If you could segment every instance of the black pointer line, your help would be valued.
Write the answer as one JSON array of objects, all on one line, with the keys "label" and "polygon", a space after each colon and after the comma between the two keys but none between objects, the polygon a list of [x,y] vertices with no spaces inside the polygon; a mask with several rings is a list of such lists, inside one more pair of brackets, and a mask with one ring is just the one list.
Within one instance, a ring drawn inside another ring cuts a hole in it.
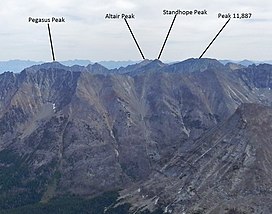
[{"label": "black pointer line", "polygon": [[177,12],[174,17],[171,25],[165,40],[162,47],[158,57],[159,60],[163,51],[167,41],[171,31],[174,23],[177,16]]},{"label": "black pointer line", "polygon": [[126,19],[124,17],[124,19],[131,34],[134,40],[141,55],[143,59],[145,59],[144,55],[135,37]]},{"label": "black pointer line", "polygon": [[55,61],[55,56],[53,46],[52,38],[50,29],[50,25],[48,23],[48,29],[50,42],[51,48],[52,53],[53,61]]},{"label": "black pointer line", "polygon": [[204,51],[199,58],[200,60],[206,52],[210,47],[212,44],[223,30],[229,22],[231,18],[228,19],[228,20],[217,34],[208,46]]}]

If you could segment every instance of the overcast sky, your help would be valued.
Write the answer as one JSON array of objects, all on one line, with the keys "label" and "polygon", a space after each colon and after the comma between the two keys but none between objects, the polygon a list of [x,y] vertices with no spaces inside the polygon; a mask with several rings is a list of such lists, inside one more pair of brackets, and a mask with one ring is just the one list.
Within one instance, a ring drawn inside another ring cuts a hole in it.
[{"label": "overcast sky", "polygon": [[203,51],[227,20],[217,18],[218,13],[240,13],[245,12],[252,13],[252,18],[248,20],[238,20],[232,19],[205,55],[211,58],[240,60],[244,59],[259,60],[272,60],[272,0],[249,0],[245,1],[231,0],[201,0],[197,1],[189,0],[79,0],[0,0],[0,23],[1,27],[0,36],[0,61],[15,59],[27,59],[39,61],[51,61],[51,54],[46,23],[36,24],[28,22],[29,17],[45,18],[56,17],[65,17],[66,23],[50,23],[56,58],[59,61],[73,59],[88,59],[92,61],[111,60],[141,60],[141,57],[123,19],[111,20],[104,19],[107,13],[135,13],[136,19],[128,21],[139,43],[146,58],[151,59],[157,58],[173,18],[173,16],[163,16],[162,12],[164,9],[173,10],[179,9],[184,10],[208,10],[208,16],[178,16],[161,57],[161,61],[174,61],[199,57]]}]

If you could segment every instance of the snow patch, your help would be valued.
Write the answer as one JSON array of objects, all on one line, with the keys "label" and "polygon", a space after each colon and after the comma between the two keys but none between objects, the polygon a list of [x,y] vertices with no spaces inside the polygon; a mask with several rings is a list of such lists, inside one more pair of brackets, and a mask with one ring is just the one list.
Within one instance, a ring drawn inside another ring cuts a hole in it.
[{"label": "snow patch", "polygon": [[55,111],[56,109],[56,104],[54,102],[52,105],[53,110]]},{"label": "snow patch", "polygon": [[155,205],[157,205],[160,198],[158,196],[155,201]]},{"label": "snow patch", "polygon": [[172,213],[172,210],[170,209],[169,208],[170,205],[169,205],[165,207],[164,213]]},{"label": "snow patch", "polygon": [[183,129],[182,127],[182,131],[187,135],[188,138],[190,135],[191,130],[186,128],[185,126]]},{"label": "snow patch", "polygon": [[110,134],[113,139],[115,139],[115,137],[113,131],[114,130],[110,130]]},{"label": "snow patch", "polygon": [[116,156],[119,157],[119,152],[116,148],[115,150]]}]

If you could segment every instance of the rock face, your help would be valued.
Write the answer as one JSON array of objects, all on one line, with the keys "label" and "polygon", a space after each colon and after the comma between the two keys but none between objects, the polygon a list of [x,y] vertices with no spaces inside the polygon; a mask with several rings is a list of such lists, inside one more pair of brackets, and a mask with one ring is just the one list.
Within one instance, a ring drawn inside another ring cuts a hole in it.
[{"label": "rock face", "polygon": [[123,192],[132,204],[137,204],[137,207],[148,207],[152,210],[155,207],[163,204],[166,210],[172,213],[232,213],[235,209],[237,213],[270,213],[272,209],[271,202],[271,189],[272,185],[271,172],[271,154],[272,144],[271,140],[272,134],[272,108],[263,106],[256,104],[242,104],[233,115],[216,127],[207,132],[194,142],[191,150],[177,152],[173,157],[160,171],[156,173],[147,181],[135,187],[135,191],[129,190]]},{"label": "rock face", "polygon": [[[143,210],[147,208],[154,211],[159,205],[168,211],[177,212],[199,209],[213,211],[238,206],[239,197],[247,210],[247,203],[241,199],[245,194],[253,197],[248,200],[254,200],[254,195],[266,196],[270,192],[269,165],[270,161],[269,149],[271,122],[270,109],[259,104],[271,106],[271,87],[272,65],[262,65],[232,70],[215,60],[207,59],[190,59],[174,65],[166,65],[157,60],[153,61],[144,61],[138,64],[117,70],[109,70],[97,64],[85,67],[76,66],[67,67],[57,63],[34,66],[23,71],[19,74],[7,73],[0,75],[0,187],[1,191],[0,200],[1,209],[6,209],[40,201],[46,202],[52,198],[60,195],[73,194],[83,196],[93,196],[110,190],[122,190],[124,200],[131,202],[135,209]],[[222,205],[226,197],[233,201]],[[257,210],[261,205],[257,205],[251,209]],[[258,171],[250,171],[253,166]],[[249,176],[257,176],[250,181]],[[265,161],[262,165],[258,165],[261,160]],[[260,131],[257,124],[262,124]],[[257,103],[251,105],[242,103]],[[16,203],[10,202],[16,198]],[[258,139],[263,136],[263,141]]]}]

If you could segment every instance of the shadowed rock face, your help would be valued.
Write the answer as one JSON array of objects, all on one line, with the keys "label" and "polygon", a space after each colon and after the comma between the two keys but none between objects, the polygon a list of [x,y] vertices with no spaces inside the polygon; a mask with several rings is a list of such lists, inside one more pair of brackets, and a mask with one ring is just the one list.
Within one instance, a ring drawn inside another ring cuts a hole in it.
[{"label": "shadowed rock face", "polygon": [[[173,157],[159,172],[154,174],[149,180],[136,186],[134,191],[123,191],[132,204],[137,204],[139,208],[146,206],[150,208],[158,206],[160,204],[166,207],[174,213],[194,213],[198,212],[203,213],[227,213],[233,210],[249,213],[258,213],[263,212],[268,214],[271,210],[271,193],[272,181],[271,176],[272,126],[272,108],[263,106],[256,104],[242,104],[231,117],[226,120],[216,127],[205,133],[196,141],[190,150],[177,152]],[[138,199],[145,195],[145,200]],[[137,193],[136,188],[142,190]]]},{"label": "shadowed rock face", "polygon": [[[3,200],[23,194],[35,195],[34,199],[30,199],[16,206],[36,201],[46,201],[55,196],[65,194],[75,194],[83,196],[91,196],[106,191],[124,189],[124,193],[131,195],[127,200],[137,207],[144,205],[151,209],[159,205],[173,209],[178,213],[183,209],[194,209],[198,206],[204,209],[214,202],[219,204],[221,198],[228,196],[231,200],[243,194],[250,194],[255,191],[259,194],[270,185],[266,173],[258,171],[253,181],[243,180],[244,176],[248,178],[251,172],[248,168],[262,156],[266,157],[263,167],[269,168],[269,154],[258,153],[256,145],[261,142],[258,137],[263,134],[264,140],[269,138],[262,131],[270,129],[268,117],[263,118],[258,112],[270,112],[270,109],[259,105],[240,105],[244,103],[255,103],[271,105],[271,95],[269,83],[272,70],[272,66],[267,65],[231,70],[214,60],[205,59],[197,60],[191,59],[174,65],[166,65],[157,60],[153,61],[145,61],[136,65],[121,69],[118,75],[116,70],[110,71],[98,65],[69,68],[56,63],[37,66],[26,69],[19,74],[7,73],[0,75],[0,164],[3,180],[0,188],[6,193]],[[265,118],[267,125],[256,133],[257,123],[264,123]],[[262,188],[257,184],[262,178],[267,179]],[[138,186],[143,186],[139,194],[133,193]],[[15,177],[13,182],[5,181],[5,177]],[[154,197],[159,197],[157,204],[153,203]],[[146,196],[142,199],[142,191],[146,191]],[[24,169],[22,173],[17,174],[19,168]],[[11,161],[16,156],[17,163]]]}]

